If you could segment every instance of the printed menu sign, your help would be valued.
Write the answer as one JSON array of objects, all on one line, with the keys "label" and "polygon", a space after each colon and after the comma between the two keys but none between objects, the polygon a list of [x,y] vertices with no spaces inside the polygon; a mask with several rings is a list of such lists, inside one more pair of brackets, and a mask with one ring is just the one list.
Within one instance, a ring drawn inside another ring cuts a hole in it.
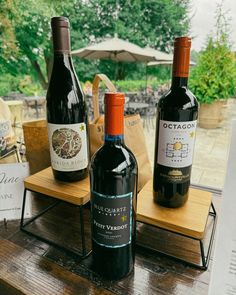
[{"label": "printed menu sign", "polygon": [[[24,187],[23,181],[29,174],[29,168],[28,163],[13,163],[11,164],[0,164],[0,221],[4,219],[11,220],[16,219],[20,219],[21,215]],[[25,217],[31,217],[31,208],[30,199],[28,195],[25,210]]]},{"label": "printed menu sign", "polygon": [[236,152],[236,120],[233,120],[232,129],[232,135],[227,168],[227,172],[222,197],[222,207],[219,218],[218,225],[218,231],[216,241],[216,246],[213,261],[212,275],[211,276],[209,291],[209,295],[236,295]]}]

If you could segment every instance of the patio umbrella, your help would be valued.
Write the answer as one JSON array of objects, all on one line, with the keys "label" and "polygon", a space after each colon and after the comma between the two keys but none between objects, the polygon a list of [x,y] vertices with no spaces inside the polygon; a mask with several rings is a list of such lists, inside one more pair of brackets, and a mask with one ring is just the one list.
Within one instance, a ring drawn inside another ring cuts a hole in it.
[{"label": "patio umbrella", "polygon": [[146,87],[147,85],[147,77],[148,75],[147,70],[147,66],[152,63],[164,64],[168,64],[172,63],[173,57],[173,55],[172,54],[168,54],[164,52],[158,50],[147,46],[147,47],[144,48],[146,51],[147,52],[155,57],[155,61],[152,61],[148,63],[146,63]]},{"label": "patio umbrella", "polygon": [[152,52],[148,52],[146,49],[142,48],[137,45],[116,37],[104,41],[78,50],[72,51],[71,55],[75,55],[87,59],[110,59],[114,61],[121,62],[146,62],[158,60],[154,56]]},{"label": "patio umbrella", "polygon": [[147,85],[147,62],[154,61],[164,61],[168,60],[168,61],[172,60],[172,55],[170,56],[167,54],[148,47],[149,48],[143,48],[137,45],[119,38],[115,37],[110,39],[109,39],[93,45],[91,45],[81,49],[72,51],[71,54],[77,56],[81,58],[90,59],[110,59],[117,62],[146,62],[146,87]]},{"label": "patio umbrella", "polygon": [[156,60],[152,62],[172,62],[173,58],[173,54],[169,54],[155,49],[150,47],[145,47],[144,49],[150,54],[154,56]]}]

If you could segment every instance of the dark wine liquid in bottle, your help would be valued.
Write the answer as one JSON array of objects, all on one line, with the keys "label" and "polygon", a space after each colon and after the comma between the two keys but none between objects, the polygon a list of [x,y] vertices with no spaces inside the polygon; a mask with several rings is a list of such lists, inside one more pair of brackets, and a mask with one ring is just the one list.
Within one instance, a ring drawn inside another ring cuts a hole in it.
[{"label": "dark wine liquid in bottle", "polygon": [[76,181],[85,178],[88,173],[88,164],[89,154],[87,129],[88,131],[87,118],[87,111],[82,91],[78,79],[74,70],[70,53],[70,39],[69,22],[67,18],[63,17],[55,17],[51,19],[52,32],[54,51],[54,60],[52,72],[47,94],[47,115],[49,139],[50,148],[51,164],[55,178],[64,181]]},{"label": "dark wine liquid in bottle", "polygon": [[91,191],[92,235],[93,267],[103,277],[112,280],[116,280],[125,276],[131,272],[134,265],[136,217],[137,174],[138,175],[136,159],[130,150],[124,145],[124,94],[120,93],[105,93],[105,144],[96,152],[91,161],[90,176]]},{"label": "dark wine liquid in bottle", "polygon": [[175,39],[172,84],[170,89],[159,101],[157,109],[156,134],[155,145],[154,162],[153,196],[155,201],[161,205],[168,207],[178,207],[183,205],[188,199],[194,144],[198,113],[198,103],[194,95],[188,90],[187,86],[189,70],[191,39],[187,37],[180,37]]}]

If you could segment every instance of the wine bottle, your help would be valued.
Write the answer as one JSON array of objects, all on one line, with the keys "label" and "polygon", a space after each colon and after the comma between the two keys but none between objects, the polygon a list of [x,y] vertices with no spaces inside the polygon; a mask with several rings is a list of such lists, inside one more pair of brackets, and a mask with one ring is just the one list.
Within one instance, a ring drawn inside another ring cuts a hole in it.
[{"label": "wine bottle", "polygon": [[53,67],[46,98],[47,102],[47,114],[49,141],[50,147],[51,164],[55,178],[64,181],[75,181],[80,180],[86,177],[88,173],[88,161],[89,157],[88,138],[88,128],[87,111],[83,93],[74,69],[70,53],[70,41],[69,20],[64,17],[53,17],[51,20],[52,35],[53,39],[54,55]]},{"label": "wine bottle", "polygon": [[105,140],[104,144],[94,155],[91,160],[90,174],[91,196],[92,234],[92,242],[93,264],[95,271],[105,278],[112,280],[120,279],[130,273],[133,269],[134,261],[136,218],[137,176],[138,171],[136,159],[130,150],[124,145],[124,94],[120,93],[105,93]]},{"label": "wine bottle", "polygon": [[155,143],[154,162],[153,192],[154,200],[160,205],[168,207],[177,207],[181,206],[186,202],[188,198],[193,154],[198,113],[198,103],[195,97],[187,87],[189,72],[190,53],[191,41],[190,37],[177,37],[174,43],[174,54],[172,78],[172,82],[170,90],[159,100],[157,108],[156,135]]}]

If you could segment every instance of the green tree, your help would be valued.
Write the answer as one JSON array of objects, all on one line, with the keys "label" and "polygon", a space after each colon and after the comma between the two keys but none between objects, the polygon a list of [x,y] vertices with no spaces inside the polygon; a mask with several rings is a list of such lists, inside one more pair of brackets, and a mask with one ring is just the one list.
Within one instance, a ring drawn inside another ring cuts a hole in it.
[{"label": "green tree", "polygon": [[[189,30],[189,1],[185,0],[136,0],[132,1],[122,0],[88,0],[85,4],[82,0],[77,2],[75,13],[77,17],[72,17],[72,26],[76,35],[74,39],[73,48],[80,48],[94,41],[100,41],[106,37],[113,37],[116,33],[120,38],[128,40],[143,47],[147,45],[166,52],[172,52],[173,37],[187,34]],[[142,65],[136,64],[130,64],[118,63],[119,78],[124,79],[127,75],[132,77],[135,72],[141,72],[143,77],[145,73],[145,69]],[[116,63],[109,61],[100,61],[98,65],[99,70],[114,78]]]},{"label": "green tree", "polygon": [[[144,46],[148,45],[167,52],[171,51],[174,36],[181,35],[188,33],[189,27],[189,19],[188,15],[189,5],[189,0],[89,0],[85,1],[71,0],[59,0],[55,1],[37,0],[0,0],[1,7],[0,14],[1,19],[0,28],[0,60],[1,64],[0,68],[0,72],[6,72],[14,75],[25,74],[29,74],[38,80],[44,89],[47,87],[48,79],[52,62],[51,44],[50,37],[50,18],[55,15],[63,15],[69,17],[72,28],[72,48],[75,49],[81,48],[94,41],[98,42],[107,37],[112,37],[116,32],[120,38],[126,39],[139,45]],[[94,73],[100,71],[105,73],[114,78],[116,64],[111,61],[90,61],[75,59],[76,65],[80,77],[85,80],[92,77]],[[144,73],[145,70],[143,66],[132,64],[126,65],[122,64],[119,68],[119,74],[121,79],[127,75],[131,77],[138,72]]]},{"label": "green tree", "polygon": [[[49,21],[51,16],[54,12],[51,6],[40,0],[35,1],[33,0],[22,1],[18,0],[8,0],[2,8],[2,15],[5,16],[4,21],[5,25],[2,23],[2,40],[6,39],[10,37],[10,41],[5,46],[1,46],[2,58],[2,65],[1,70],[16,75],[22,73],[29,73],[34,75],[38,80],[44,89],[47,87],[47,77],[46,73],[48,73],[51,57],[49,37],[50,39],[50,32]],[[9,32],[11,33],[9,37]]]}]

